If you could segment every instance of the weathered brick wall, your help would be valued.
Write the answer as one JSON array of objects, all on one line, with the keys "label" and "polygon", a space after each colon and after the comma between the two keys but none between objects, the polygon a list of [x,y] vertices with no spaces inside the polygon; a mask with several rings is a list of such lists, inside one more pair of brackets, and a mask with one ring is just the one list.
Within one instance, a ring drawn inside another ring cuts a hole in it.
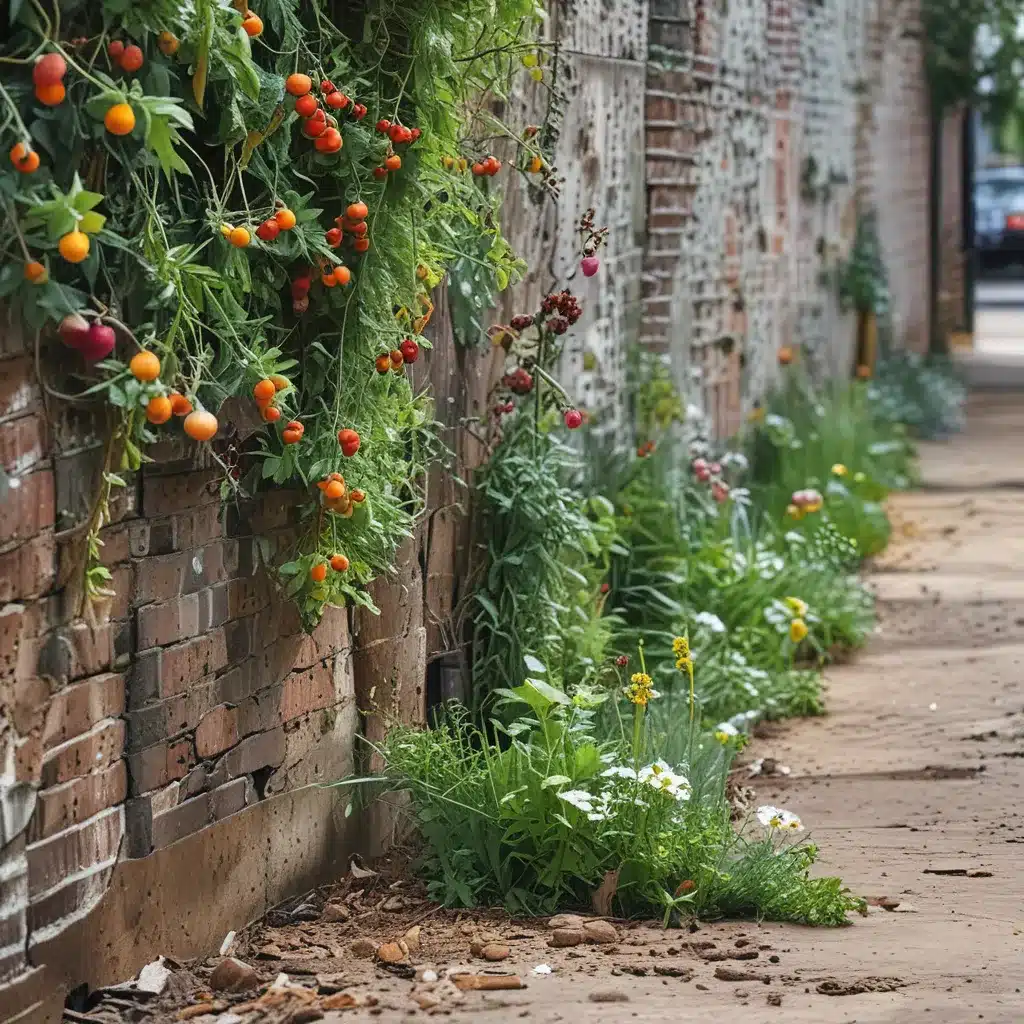
[{"label": "weathered brick wall", "polygon": [[930,106],[924,74],[924,59],[918,0],[872,0],[860,106],[857,155],[858,203],[877,212],[879,239],[890,283],[893,343],[924,353],[929,345],[930,267],[930,239],[931,139]]},{"label": "weathered brick wall", "polygon": [[[294,607],[279,596],[258,564],[261,544],[269,556],[293,534],[301,496],[283,490],[223,508],[217,473],[184,444],[168,443],[150,449],[154,458],[118,495],[101,538],[114,596],[78,619],[74,597],[82,532],[103,452],[88,420],[70,421],[60,404],[45,408],[32,354],[14,327],[0,331],[0,413],[5,491],[0,497],[0,818],[0,1018],[34,994],[59,995],[60,985],[115,980],[102,972],[137,969],[134,960],[156,954],[145,935],[154,920],[207,914],[214,929],[235,927],[302,884],[342,870],[347,849],[375,849],[391,821],[342,814],[349,797],[326,790],[291,822],[291,839],[303,850],[269,859],[246,907],[203,905],[219,867],[204,867],[204,884],[151,899],[124,879],[129,862],[161,854],[177,842],[188,857],[205,847],[183,842],[208,828],[214,845],[222,821],[243,845],[249,830],[238,813],[353,774],[361,710],[375,710],[366,723],[367,734],[378,739],[385,719],[425,720],[427,663],[452,648],[457,557],[464,525],[454,499],[438,482],[418,534],[400,554],[398,570],[371,587],[382,616],[330,608],[312,636],[303,634]],[[453,396],[439,411],[453,445],[460,417],[479,414],[487,392],[474,382],[488,379],[470,355],[454,353],[442,294],[435,350],[415,368]],[[139,943],[104,962],[101,948],[87,962],[65,955],[62,936],[125,912],[125,901],[140,907]],[[334,840],[310,862],[307,847],[326,827]],[[179,955],[187,955],[195,936],[177,935]],[[2,985],[14,979],[20,982],[5,998]]]},{"label": "weathered brick wall", "polygon": [[927,331],[928,280],[928,125],[924,75],[913,0],[734,0],[652,0],[646,118],[647,151],[648,243],[644,261],[642,342],[672,355],[681,383],[699,377],[705,405],[720,435],[736,430],[746,406],[766,391],[777,374],[776,354],[782,345],[800,344],[811,366],[822,375],[850,372],[853,356],[855,323],[839,308],[836,271],[854,239],[858,200],[873,203],[880,211],[900,336],[916,346]]}]

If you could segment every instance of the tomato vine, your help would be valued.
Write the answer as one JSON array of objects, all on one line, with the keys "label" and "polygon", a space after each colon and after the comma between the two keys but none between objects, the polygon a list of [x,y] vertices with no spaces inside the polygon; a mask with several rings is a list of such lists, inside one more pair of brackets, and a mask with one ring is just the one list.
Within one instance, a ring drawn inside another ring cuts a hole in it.
[{"label": "tomato vine", "polygon": [[[539,186],[551,173],[536,132],[507,129],[492,111],[517,71],[542,79],[533,38],[542,13],[534,0],[368,0],[350,3],[261,0],[258,11],[233,0],[8,2],[9,31],[0,51],[0,132],[10,157],[1,173],[0,296],[37,332],[56,324],[74,370],[76,392],[47,389],[67,400],[105,402],[115,416],[99,493],[86,529],[83,592],[103,595],[98,544],[110,491],[145,463],[147,445],[181,430],[222,466],[224,498],[274,485],[303,488],[307,494],[298,538],[281,552],[265,545],[267,560],[311,628],[327,603],[371,604],[364,585],[388,568],[422,508],[425,467],[440,453],[428,395],[413,390],[406,368],[430,342],[423,335],[433,310],[431,291],[454,265],[481,267],[499,289],[516,282],[525,269],[500,232],[501,164],[490,150],[495,143]],[[216,419],[229,397],[251,409],[255,432]]]}]

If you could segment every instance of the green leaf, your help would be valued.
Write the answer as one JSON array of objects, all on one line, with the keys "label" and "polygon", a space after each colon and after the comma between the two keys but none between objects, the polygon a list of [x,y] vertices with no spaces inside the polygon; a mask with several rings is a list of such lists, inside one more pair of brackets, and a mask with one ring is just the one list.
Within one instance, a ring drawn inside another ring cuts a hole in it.
[{"label": "green leaf", "polygon": [[92,210],[96,206],[105,199],[102,194],[83,190],[74,192],[69,195],[73,209],[80,213],[85,213]]},{"label": "green leaf", "polygon": [[94,211],[91,211],[84,214],[78,224],[79,230],[87,234],[96,234],[103,230],[106,221],[106,217]]},{"label": "green leaf", "polygon": [[191,176],[191,172],[189,166],[177,152],[174,145],[178,135],[165,117],[153,117],[150,122],[146,137],[146,143],[148,147],[156,156],[165,175],[170,182],[175,172],[182,173]]}]

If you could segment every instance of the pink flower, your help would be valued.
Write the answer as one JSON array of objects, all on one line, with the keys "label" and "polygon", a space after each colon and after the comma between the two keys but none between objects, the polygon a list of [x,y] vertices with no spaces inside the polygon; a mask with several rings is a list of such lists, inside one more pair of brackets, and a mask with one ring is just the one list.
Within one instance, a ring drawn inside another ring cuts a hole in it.
[{"label": "pink flower", "polygon": [[717,481],[713,484],[711,489],[714,500],[719,503],[725,502],[729,496],[730,490],[727,484]]}]

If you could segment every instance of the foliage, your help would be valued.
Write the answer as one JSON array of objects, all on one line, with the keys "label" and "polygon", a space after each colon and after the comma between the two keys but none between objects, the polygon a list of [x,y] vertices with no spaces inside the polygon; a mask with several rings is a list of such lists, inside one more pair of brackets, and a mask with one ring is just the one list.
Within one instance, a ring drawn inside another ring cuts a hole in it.
[{"label": "foliage", "polygon": [[839,280],[839,294],[844,307],[851,307],[859,313],[874,313],[883,324],[887,321],[890,305],[890,299],[887,275],[877,231],[877,221],[875,212],[861,214],[858,218],[854,242],[848,260],[841,269]]},{"label": "foliage", "polygon": [[913,352],[898,350],[887,355],[880,361],[874,378],[868,388],[868,397],[876,416],[881,420],[905,425],[917,436],[927,439],[945,436],[963,429],[966,387],[949,359],[941,356],[922,357]]},{"label": "foliage", "polygon": [[[542,13],[532,0],[413,0],[401,5],[372,0],[341,7],[328,1],[264,0],[254,21],[244,3],[204,0],[188,3],[66,0],[51,8],[31,0],[9,5],[0,96],[5,147],[25,146],[42,159],[33,173],[19,172],[11,159],[0,172],[2,266],[0,294],[36,330],[76,313],[116,331],[116,349],[98,363],[69,352],[75,398],[107,403],[116,412],[114,474],[139,469],[148,444],[173,434],[180,423],[154,414],[176,392],[194,409],[218,412],[228,397],[240,400],[205,451],[223,469],[225,498],[274,485],[296,487],[308,493],[298,542],[286,551],[263,545],[310,627],[327,603],[369,603],[363,586],[386,569],[421,508],[424,467],[439,454],[429,401],[413,387],[399,351],[429,348],[430,290],[450,267],[467,260],[484,269],[495,289],[516,281],[524,269],[501,235],[499,180],[466,169],[486,155],[487,138],[506,137],[519,169],[540,152],[536,143],[501,126],[486,102],[505,95]],[[316,110],[337,121],[337,141],[296,111],[295,72],[310,76]],[[42,55],[65,66],[55,93],[33,88],[34,61]],[[254,386],[276,375],[285,382],[269,403],[250,406],[257,431],[238,412],[252,402]],[[346,492],[366,495],[331,506],[314,485],[343,470]],[[138,378],[128,363],[141,348],[159,357],[158,377]],[[336,437],[343,428],[359,434],[359,451],[347,456]],[[319,577],[327,560],[336,553],[349,568]],[[374,361],[391,352],[394,369],[378,373]],[[396,124],[398,135],[375,128],[378,118]],[[137,61],[127,65],[125,47],[138,45]],[[90,524],[103,522],[101,494]]]},{"label": "foliage", "polygon": [[517,712],[508,724],[493,723],[503,742],[492,742],[456,709],[439,728],[426,732],[396,726],[382,745],[387,785],[410,792],[415,816],[426,845],[423,866],[432,895],[449,905],[502,904],[512,913],[547,914],[560,907],[589,905],[592,893],[609,877],[614,879],[615,902],[623,913],[658,912],[668,922],[677,916],[739,914],[833,925],[845,923],[847,913],[861,905],[834,879],[810,879],[808,871],[817,853],[812,845],[787,838],[798,830],[798,820],[783,829],[749,823],[738,833],[733,829],[725,793],[726,776],[738,743],[700,737],[699,727],[683,719],[687,757],[671,766],[657,756],[664,737],[648,726],[646,704],[634,703],[614,735],[600,736],[592,700],[580,694],[574,698],[540,678],[531,678],[515,689],[501,691],[501,700]]},{"label": "foliage", "polygon": [[1020,108],[1020,61],[1024,48],[1019,29],[1020,0],[923,0],[921,12],[926,44],[925,48],[926,64],[935,112],[940,115],[961,104],[982,104],[989,116],[998,124],[1008,112]]}]

